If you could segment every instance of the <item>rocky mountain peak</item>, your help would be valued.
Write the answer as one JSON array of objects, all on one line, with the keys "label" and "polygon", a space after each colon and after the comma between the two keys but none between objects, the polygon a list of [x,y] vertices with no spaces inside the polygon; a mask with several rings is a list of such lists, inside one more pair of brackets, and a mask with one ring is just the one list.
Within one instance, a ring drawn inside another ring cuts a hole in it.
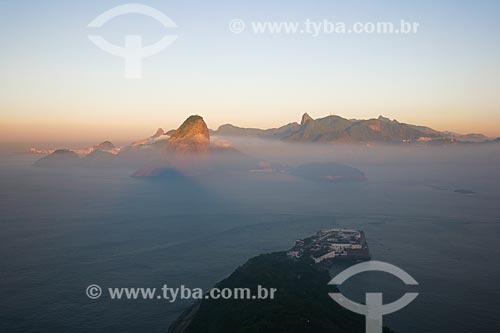
[{"label": "rocky mountain peak", "polygon": [[154,135],[153,134],[152,138],[157,138],[161,136],[165,135],[165,133],[163,129],[162,128],[158,128]]},{"label": "rocky mountain peak", "polygon": [[305,124],[307,121],[312,120],[314,119],[311,117],[310,116],[308,113],[304,113],[301,120],[301,126]]},{"label": "rocky mountain peak", "polygon": [[189,116],[180,127],[172,133],[168,141],[169,143],[168,150],[176,152],[209,152],[210,136],[208,128],[202,117],[198,115]]},{"label": "rocky mountain peak", "polygon": [[391,122],[391,119],[388,118],[383,116],[384,115],[379,115],[379,117],[377,119],[381,121],[390,122]]}]

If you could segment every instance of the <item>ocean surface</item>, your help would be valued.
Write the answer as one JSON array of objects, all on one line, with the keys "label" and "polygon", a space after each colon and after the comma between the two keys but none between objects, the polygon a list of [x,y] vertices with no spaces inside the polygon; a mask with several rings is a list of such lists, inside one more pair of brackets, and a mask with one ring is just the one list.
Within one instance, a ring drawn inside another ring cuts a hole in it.
[{"label": "ocean surface", "polygon": [[[411,289],[420,293],[417,299],[404,309],[384,317],[384,324],[399,332],[500,332],[500,167],[498,149],[475,154],[435,154],[431,157],[406,160],[381,158],[377,163],[353,158],[350,163],[367,174],[368,182],[347,184],[314,183],[285,175],[239,174],[179,180],[147,180],[131,178],[131,168],[48,169],[31,166],[39,156],[2,153],[0,160],[0,332],[112,331],[129,332],[164,332],[191,301],[131,300],[90,299],[84,294],[88,285],[97,284],[103,287],[141,287],[184,286],[207,289],[228,275],[249,258],[262,253],[285,250],[293,246],[296,239],[309,236],[322,228],[335,227],[356,228],[365,232],[373,259],[389,262],[405,270],[420,283]],[[340,289],[359,302],[366,291],[383,290],[388,301],[396,299],[410,289],[388,275],[362,273]]]}]

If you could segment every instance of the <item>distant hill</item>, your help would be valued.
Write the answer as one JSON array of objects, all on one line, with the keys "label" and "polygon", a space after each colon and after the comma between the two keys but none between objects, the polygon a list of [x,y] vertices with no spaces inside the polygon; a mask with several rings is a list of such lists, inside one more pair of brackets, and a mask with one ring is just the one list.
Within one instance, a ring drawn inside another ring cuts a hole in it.
[{"label": "distant hill", "polygon": [[213,135],[226,136],[236,136],[255,137],[293,142],[302,142],[306,143],[317,142],[326,142],[368,143],[372,142],[389,143],[430,143],[436,140],[436,143],[482,142],[488,140],[486,136],[479,134],[462,135],[449,132],[441,132],[428,127],[403,123],[380,116],[375,119],[361,120],[344,118],[337,115],[333,115],[313,120],[306,112],[302,117],[301,123],[291,123],[281,127],[266,130],[251,128],[242,128],[229,124],[222,125],[217,130],[212,132]]},{"label": "distant hill", "polygon": [[162,128],[158,128],[154,135],[153,135],[149,137],[148,138],[133,142],[128,148],[135,148],[149,146],[165,138],[163,138],[165,134]]},{"label": "distant hill", "polygon": [[94,150],[102,150],[106,151],[107,150],[111,150],[115,148],[114,144],[109,141],[105,141],[101,143],[94,146]]},{"label": "distant hill", "polygon": [[478,143],[488,141],[489,139],[488,137],[482,134],[475,133],[465,134],[465,135],[452,132],[445,131],[443,134],[450,138],[456,139],[456,140],[464,142],[471,142]]},{"label": "distant hill", "polygon": [[229,124],[224,125],[220,126],[217,130],[211,133],[215,135],[228,136],[235,136],[258,137],[280,139],[284,138],[296,132],[300,129],[300,125],[296,123],[291,123],[286,125],[279,128],[269,129],[265,130],[253,128],[242,128]]},{"label": "distant hill", "polygon": [[73,166],[78,164],[80,160],[79,156],[74,152],[70,150],[66,149],[59,149],[46,156],[40,159],[33,164],[36,166],[47,167],[58,166]]}]

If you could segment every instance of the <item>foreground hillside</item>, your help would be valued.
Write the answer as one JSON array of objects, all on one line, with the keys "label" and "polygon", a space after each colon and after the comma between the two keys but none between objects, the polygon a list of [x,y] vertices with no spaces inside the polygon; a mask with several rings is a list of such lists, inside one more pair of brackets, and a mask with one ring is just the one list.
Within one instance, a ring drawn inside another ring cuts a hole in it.
[{"label": "foreground hillside", "polygon": [[[334,291],[334,286],[327,286],[330,279],[328,271],[315,266],[311,260],[292,260],[284,251],[256,256],[237,269],[227,278],[216,285],[217,288],[250,288],[255,291],[258,285],[268,288],[277,288],[275,299],[257,300],[204,300],[195,304],[181,315],[168,330],[169,333],[188,333],[201,332],[212,333],[229,332],[233,333],[254,332],[266,333],[285,332],[330,332],[349,333],[364,332],[365,328],[364,317],[353,313],[343,308],[331,299],[327,293]],[[386,328],[385,332],[391,331]]]}]

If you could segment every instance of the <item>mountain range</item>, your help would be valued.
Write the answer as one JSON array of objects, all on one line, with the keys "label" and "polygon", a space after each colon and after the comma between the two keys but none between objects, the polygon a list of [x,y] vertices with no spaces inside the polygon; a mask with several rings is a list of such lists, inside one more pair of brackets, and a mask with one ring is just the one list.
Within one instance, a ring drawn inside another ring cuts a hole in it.
[{"label": "mountain range", "polygon": [[211,133],[218,136],[233,136],[256,137],[268,139],[276,139],[289,142],[314,143],[312,142],[327,143],[433,143],[438,144],[468,142],[473,143],[488,142],[489,138],[481,134],[472,134],[462,135],[455,133],[438,131],[428,127],[403,123],[380,116],[375,119],[360,120],[356,119],[348,119],[335,115],[314,119],[306,113],[302,117],[300,124],[295,122],[276,128],[269,129],[243,128],[228,124],[223,125]]},{"label": "mountain range", "polygon": [[352,167],[331,163],[309,163],[295,167],[272,163],[244,154],[223,140],[212,138],[205,122],[200,115],[192,115],[185,120],[178,129],[165,133],[160,127],[152,137],[137,141],[126,147],[117,148],[109,141],[84,149],[77,150],[63,149],[55,150],[36,162],[35,166],[46,167],[118,167],[130,163],[138,168],[131,176],[136,177],[151,177],[174,178],[180,175],[187,176],[195,176],[207,174],[262,173],[271,173],[301,178],[313,181],[330,182],[354,182],[363,181],[367,178],[362,172]]},{"label": "mountain range", "polygon": [[[160,128],[150,137],[136,141],[127,146],[121,147],[115,147],[110,141],[105,141],[97,145],[82,149],[67,149],[81,156],[88,155],[95,151],[106,152],[114,155],[142,151],[155,151],[159,150],[200,152],[219,151],[230,146],[227,142],[224,142],[224,137],[247,137],[277,140],[292,143],[342,143],[365,144],[409,144],[432,145],[486,143],[500,143],[500,138],[491,139],[482,134],[473,133],[465,135],[447,131],[439,131],[429,127],[404,123],[381,116],[371,119],[347,119],[337,115],[332,115],[317,119],[313,119],[308,113],[304,113],[300,123],[293,122],[277,128],[265,129],[240,127],[230,124],[221,125],[215,130],[210,130],[201,116],[195,115],[189,117],[178,129],[166,131]],[[47,149],[29,148],[28,153],[45,154],[53,153],[56,149]]]}]

